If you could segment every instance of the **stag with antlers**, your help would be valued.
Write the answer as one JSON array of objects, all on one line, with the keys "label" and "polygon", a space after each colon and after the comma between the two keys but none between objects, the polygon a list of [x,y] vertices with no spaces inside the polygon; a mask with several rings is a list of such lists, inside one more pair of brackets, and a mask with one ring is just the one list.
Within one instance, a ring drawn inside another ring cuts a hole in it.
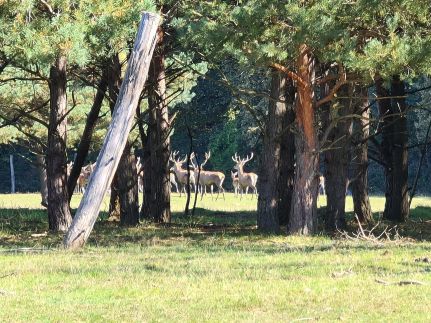
[{"label": "stag with antlers", "polygon": [[199,181],[198,185],[200,185],[201,193],[201,200],[203,197],[204,192],[207,186],[211,186],[211,196],[213,199],[213,185],[217,186],[218,192],[216,199],[217,200],[221,191],[225,200],[224,189],[222,186],[225,176],[222,172],[216,171],[206,171],[202,169],[208,161],[211,156],[210,150],[208,153],[205,153],[205,159],[203,163],[199,166],[193,162],[193,159],[196,159],[194,153],[192,154],[191,163],[194,169],[195,177],[195,183],[197,180],[198,173],[200,169]]},{"label": "stag with antlers", "polygon": [[[186,161],[187,160],[187,156],[180,160],[177,156],[179,152],[177,151],[176,151],[170,154],[169,160],[175,165],[171,168],[174,172],[180,186],[180,197],[183,189],[185,191],[188,180],[188,177],[187,170],[182,168],[182,166]],[[193,170],[190,170],[190,187],[196,189],[195,178],[195,176]]]},{"label": "stag with antlers", "polygon": [[241,199],[245,188],[251,187],[253,190],[253,194],[258,195],[257,194],[257,190],[256,186],[258,177],[258,175],[254,173],[248,173],[244,172],[243,168],[245,164],[251,160],[254,156],[253,152],[249,158],[248,155],[245,159],[241,159],[235,152],[235,156],[232,156],[232,160],[236,163],[234,167],[234,169],[238,171],[238,177],[241,193]]}]

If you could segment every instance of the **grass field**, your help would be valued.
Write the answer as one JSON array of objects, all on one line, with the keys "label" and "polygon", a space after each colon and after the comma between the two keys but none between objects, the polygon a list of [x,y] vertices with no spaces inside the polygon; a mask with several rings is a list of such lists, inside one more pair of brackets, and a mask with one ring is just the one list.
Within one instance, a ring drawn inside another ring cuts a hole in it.
[{"label": "grass field", "polygon": [[[240,201],[231,194],[217,201],[206,198],[199,203],[195,217],[185,217],[181,215],[185,199],[175,195],[172,200],[174,215],[173,224],[169,226],[142,225],[136,228],[121,228],[115,223],[106,221],[106,214],[101,216],[86,248],[78,252],[67,252],[60,249],[61,235],[46,235],[47,224],[45,212],[40,206],[39,196],[31,194],[0,195],[0,322],[32,321],[175,322],[181,321],[202,322],[280,322],[307,321],[430,322],[431,315],[431,198],[419,198],[414,200],[411,219],[405,224],[399,226],[399,232],[405,238],[395,242],[374,243],[341,239],[320,234],[314,237],[287,237],[283,235],[261,235],[255,229],[255,216],[256,200],[244,199]],[[384,198],[373,197],[372,205],[377,217],[384,207]],[[417,281],[424,285],[399,285],[404,281]],[[75,196],[72,205],[77,206],[80,197]],[[347,209],[351,212],[352,204],[348,198]],[[318,201],[323,207],[326,201],[322,198]]]}]

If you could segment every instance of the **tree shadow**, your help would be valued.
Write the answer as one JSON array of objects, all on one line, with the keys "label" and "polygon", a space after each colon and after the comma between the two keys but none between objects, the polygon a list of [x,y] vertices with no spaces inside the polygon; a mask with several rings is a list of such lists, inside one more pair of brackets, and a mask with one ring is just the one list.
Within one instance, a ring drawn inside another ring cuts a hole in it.
[{"label": "tree shadow", "polygon": [[[264,241],[261,252],[268,253],[274,253],[298,251],[307,252],[324,251],[334,247],[349,248],[382,248],[378,246],[350,245],[340,246],[340,241],[336,239],[329,239],[317,243],[313,242],[305,243],[301,246],[283,245],[283,241],[277,238],[285,236],[286,228],[282,228],[279,235],[269,235],[260,233],[256,226],[256,212],[252,211],[229,212],[223,211],[215,211],[198,208],[194,216],[187,216],[179,212],[173,213],[171,224],[156,224],[145,221],[136,227],[122,227],[116,222],[109,222],[107,212],[102,212],[97,221],[88,243],[91,246],[117,247],[135,245],[143,246],[158,245],[173,245],[179,242],[197,245],[202,244],[206,247],[223,245],[229,247],[232,240],[232,248],[236,248],[234,244],[240,244]],[[51,248],[60,246],[63,238],[63,233],[53,234],[48,232],[48,226],[46,210],[40,209],[0,209],[0,248],[26,247],[39,248]],[[424,207],[420,206],[412,209],[410,219],[405,223],[395,224],[390,222],[382,221],[375,230],[376,234],[383,231],[387,226],[392,227],[396,225],[400,236],[417,241],[431,241],[431,207]],[[353,213],[348,213],[348,230],[355,233],[358,228]],[[319,221],[319,236],[332,236],[323,230],[323,223]],[[323,218],[324,208],[320,208],[319,213],[319,219]],[[273,237],[278,239],[271,248],[271,242]],[[261,248],[255,244],[254,247]]]}]

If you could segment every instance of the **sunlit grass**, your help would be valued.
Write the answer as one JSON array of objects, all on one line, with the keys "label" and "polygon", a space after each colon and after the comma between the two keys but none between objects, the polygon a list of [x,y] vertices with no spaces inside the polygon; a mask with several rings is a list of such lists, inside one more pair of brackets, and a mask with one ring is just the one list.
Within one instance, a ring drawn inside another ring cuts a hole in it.
[{"label": "sunlit grass", "polygon": [[[290,237],[283,235],[260,235],[255,228],[256,199],[237,199],[231,194],[227,194],[226,199],[212,200],[209,196],[200,201],[194,218],[181,216],[186,198],[172,197],[173,223],[170,227],[145,223],[135,228],[120,228],[117,223],[98,221],[85,250],[72,253],[60,249],[61,235],[45,234],[47,227],[46,212],[40,205],[39,195],[33,194],[0,195],[0,322],[58,321],[145,322],[273,322],[306,321],[429,322],[431,318],[431,263],[422,260],[431,257],[431,222],[431,199],[421,197],[413,201],[413,220],[404,225],[423,241],[408,240],[397,244],[375,244],[334,239],[322,234],[312,237]],[[372,208],[377,213],[383,210],[384,198],[372,197]],[[415,280],[426,285],[396,285],[397,282]],[[80,196],[74,196],[72,206],[77,207]],[[348,197],[347,209],[351,211],[352,203]],[[376,280],[395,284],[385,286]],[[22,247],[31,247],[31,251],[23,252]],[[321,197],[319,203],[325,204],[325,199]]]}]

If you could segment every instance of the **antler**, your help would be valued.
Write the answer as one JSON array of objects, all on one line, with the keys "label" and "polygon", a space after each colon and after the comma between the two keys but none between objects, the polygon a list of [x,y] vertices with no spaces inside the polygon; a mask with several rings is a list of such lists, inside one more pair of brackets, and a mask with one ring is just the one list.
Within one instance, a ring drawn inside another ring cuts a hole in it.
[{"label": "antler", "polygon": [[207,162],[211,156],[211,152],[210,151],[207,153],[205,153],[205,159],[203,163],[201,165],[202,168]]},{"label": "antler", "polygon": [[176,161],[177,154],[178,156],[179,151],[174,151],[172,152],[171,153],[169,159],[171,162],[176,163],[179,161],[177,159]]},{"label": "antler", "polygon": [[254,153],[252,152],[250,157],[247,156],[246,159],[242,160],[242,161],[244,164],[251,160],[254,156]]},{"label": "antler", "polygon": [[197,169],[197,162],[196,160],[196,165],[193,161],[193,160],[195,157],[196,159],[195,154],[193,151],[192,154],[190,156],[190,160],[191,166],[195,169]]},{"label": "antler", "polygon": [[232,160],[236,163],[239,163],[240,162],[240,158],[238,157],[236,152],[235,151],[235,156],[236,157],[232,156]]}]

